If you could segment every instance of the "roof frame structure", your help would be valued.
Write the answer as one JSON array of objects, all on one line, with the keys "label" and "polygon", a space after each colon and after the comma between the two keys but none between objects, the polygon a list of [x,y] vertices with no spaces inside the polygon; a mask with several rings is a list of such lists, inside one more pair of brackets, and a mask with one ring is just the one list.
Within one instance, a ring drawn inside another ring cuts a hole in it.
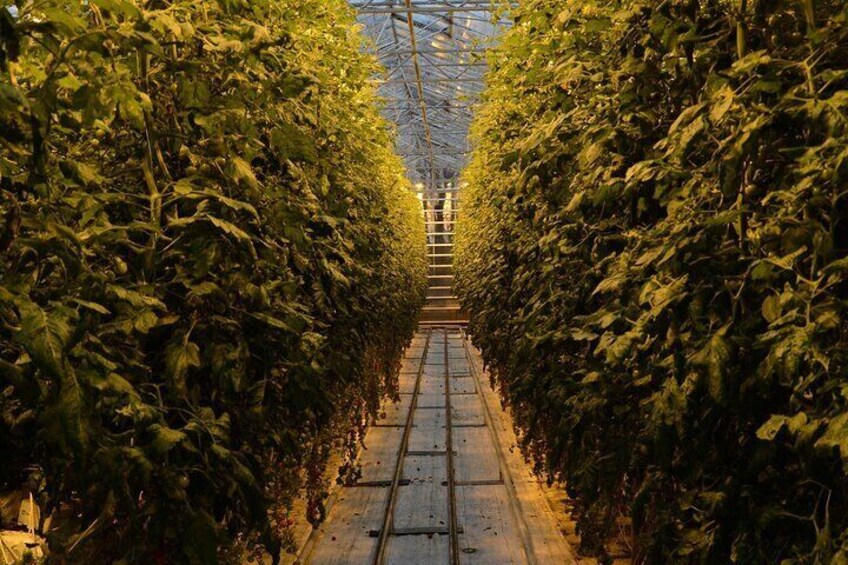
[{"label": "roof frame structure", "polygon": [[370,42],[369,50],[378,57],[386,71],[374,79],[385,102],[384,114],[395,126],[397,151],[404,158],[410,179],[428,190],[455,183],[466,161],[469,149],[467,138],[474,104],[480,96],[486,70],[485,51],[494,45],[502,29],[508,26],[507,10],[516,3],[512,0],[347,0],[358,12],[358,20]]}]

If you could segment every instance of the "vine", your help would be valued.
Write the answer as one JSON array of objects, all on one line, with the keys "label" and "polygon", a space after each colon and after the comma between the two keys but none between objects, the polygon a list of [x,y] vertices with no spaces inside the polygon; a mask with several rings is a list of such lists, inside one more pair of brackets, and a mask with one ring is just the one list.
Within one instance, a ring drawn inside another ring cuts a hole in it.
[{"label": "vine", "polygon": [[342,0],[89,0],[28,0],[0,3],[0,254],[0,450],[0,489],[17,489],[31,483],[44,518],[53,517],[47,536],[52,559],[69,563],[154,562],[215,563],[235,545],[261,543],[276,557],[287,526],[286,510],[306,479],[311,508],[320,508],[325,447],[348,436],[392,386],[401,353],[413,333],[426,288],[426,255],[421,205],[410,191],[368,81],[377,64],[362,53],[353,13]]},{"label": "vine", "polygon": [[474,129],[476,148],[466,175],[465,212],[458,228],[457,289],[472,317],[471,330],[523,433],[523,444],[544,471],[564,482],[580,504],[578,526],[585,550],[606,559],[603,542],[621,515],[632,517],[638,563],[840,563],[848,558],[848,390],[845,378],[846,315],[848,111],[848,13],[843,2],[823,0],[595,1],[529,1],[515,11],[515,24],[496,53]]}]

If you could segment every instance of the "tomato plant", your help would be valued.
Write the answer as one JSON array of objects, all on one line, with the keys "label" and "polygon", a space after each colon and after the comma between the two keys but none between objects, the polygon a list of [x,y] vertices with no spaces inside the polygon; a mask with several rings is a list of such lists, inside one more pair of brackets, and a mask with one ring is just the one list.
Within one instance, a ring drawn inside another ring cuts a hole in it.
[{"label": "tomato plant", "polygon": [[563,480],[579,501],[579,527],[585,549],[604,556],[603,541],[620,515],[632,516],[638,561],[650,563],[840,563],[848,558],[848,448],[845,369],[848,145],[848,29],[845,3],[825,0],[589,1],[530,1],[522,3],[500,49],[491,56],[492,71],[474,129],[476,149],[466,175],[465,215],[458,228],[458,289],[472,318],[472,331],[522,430],[524,444],[543,470]]},{"label": "tomato plant", "polygon": [[39,502],[55,523],[48,536],[53,557],[71,562],[135,562],[152,558],[172,562],[215,563],[220,548],[251,535],[276,553],[280,501],[294,496],[305,480],[319,507],[321,472],[328,446],[364,420],[392,384],[401,353],[412,334],[426,288],[427,266],[421,206],[409,189],[368,81],[376,63],[363,54],[352,12],[342,0],[90,0],[26,0],[0,3],[0,256],[0,448],[0,486],[15,489],[35,475]]}]

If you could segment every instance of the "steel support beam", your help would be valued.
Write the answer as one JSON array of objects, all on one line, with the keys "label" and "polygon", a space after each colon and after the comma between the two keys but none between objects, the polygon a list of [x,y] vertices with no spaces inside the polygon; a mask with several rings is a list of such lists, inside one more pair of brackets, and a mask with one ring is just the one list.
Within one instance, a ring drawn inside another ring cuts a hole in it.
[{"label": "steel support beam", "polygon": [[[482,79],[476,78],[441,78],[439,79],[422,79],[421,83],[432,84],[444,84],[465,83],[482,84]],[[375,80],[375,84],[381,85],[404,84],[411,82],[403,79],[382,80]]]},{"label": "steel support beam", "polygon": [[[466,7],[479,6],[487,9],[498,8],[506,5],[506,2],[498,0],[427,0],[415,6],[429,6]],[[359,9],[386,7],[402,8],[397,4],[397,0],[352,0],[349,2],[352,7]],[[518,5],[515,1],[508,3],[514,6]]]},{"label": "steel support beam", "polygon": [[386,71],[374,77],[373,83],[384,99],[383,115],[395,125],[386,128],[396,136],[395,150],[404,159],[410,180],[430,188],[447,179],[455,179],[468,159],[469,150],[468,135],[473,109],[479,98],[487,65],[484,55],[494,42],[498,29],[510,26],[506,16],[508,9],[517,3],[513,0],[348,0],[358,10],[360,23],[364,25],[367,34],[377,40],[368,50],[386,67]]},{"label": "steel support beam", "polygon": [[451,55],[458,54],[481,55],[487,52],[487,49],[481,49],[469,48],[467,49],[459,48],[457,49],[430,49],[426,50],[408,49],[403,49],[399,50],[393,49],[388,49],[384,51],[373,52],[371,53],[378,56],[413,55]]},{"label": "steel support beam", "polygon": [[406,12],[416,14],[462,13],[491,13],[493,10],[477,5],[479,6],[416,6],[408,8],[398,7],[363,8],[358,11],[359,14],[364,15],[394,14]]},{"label": "steel support beam", "polygon": [[429,149],[430,157],[430,162],[431,182],[435,184],[435,162],[432,138],[429,124],[427,118],[427,106],[424,95],[424,88],[422,82],[422,74],[417,49],[416,31],[413,18],[412,5],[412,0],[405,0],[406,7],[410,10],[407,13],[407,19],[412,49],[412,57],[417,83],[420,105],[426,140]]}]

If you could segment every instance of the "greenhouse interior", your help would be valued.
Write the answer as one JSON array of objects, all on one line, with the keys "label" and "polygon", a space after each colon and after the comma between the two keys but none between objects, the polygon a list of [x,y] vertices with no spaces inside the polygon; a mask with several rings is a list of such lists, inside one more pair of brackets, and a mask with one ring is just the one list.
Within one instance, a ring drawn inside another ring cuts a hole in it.
[{"label": "greenhouse interior", "polygon": [[843,0],[0,0],[0,564],[288,565],[848,565],[848,3]]}]

